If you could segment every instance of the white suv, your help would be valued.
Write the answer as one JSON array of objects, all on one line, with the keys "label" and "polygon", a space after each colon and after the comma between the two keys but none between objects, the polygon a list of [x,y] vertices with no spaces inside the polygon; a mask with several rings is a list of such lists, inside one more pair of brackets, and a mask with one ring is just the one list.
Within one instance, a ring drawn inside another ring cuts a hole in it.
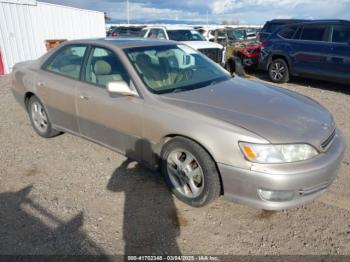
[{"label": "white suv", "polygon": [[192,28],[188,27],[151,26],[143,29],[145,38],[163,39],[168,40],[178,41],[183,43],[201,52],[208,57],[217,63],[224,64],[224,47],[220,44],[207,41],[201,34]]}]

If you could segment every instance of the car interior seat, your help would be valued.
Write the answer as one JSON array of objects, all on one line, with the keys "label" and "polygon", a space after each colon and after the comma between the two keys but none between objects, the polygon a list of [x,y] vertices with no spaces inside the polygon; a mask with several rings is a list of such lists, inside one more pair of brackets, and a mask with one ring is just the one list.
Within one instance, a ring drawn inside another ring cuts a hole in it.
[{"label": "car interior seat", "polygon": [[[123,75],[112,72],[112,65],[104,60],[97,60],[95,63],[93,72],[94,72],[95,77],[94,77],[90,80],[95,81],[96,81],[96,84],[100,85],[105,86],[110,82],[114,81],[118,81],[123,80],[122,76]],[[95,78],[96,80],[93,79]]]},{"label": "car interior seat", "polygon": [[169,84],[168,81],[168,77],[163,68],[152,63],[150,56],[146,54],[138,54],[136,57],[136,61],[135,61],[139,71],[142,73],[145,82],[152,88],[158,89],[164,86]]}]

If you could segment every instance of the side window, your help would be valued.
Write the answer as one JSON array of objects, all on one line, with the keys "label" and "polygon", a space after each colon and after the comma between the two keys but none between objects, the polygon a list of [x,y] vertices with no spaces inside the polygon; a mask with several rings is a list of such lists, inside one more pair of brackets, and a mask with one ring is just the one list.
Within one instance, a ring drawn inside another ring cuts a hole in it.
[{"label": "side window", "polygon": [[160,29],[158,32],[157,38],[160,39],[166,39],[166,37],[165,33],[163,29]]},{"label": "side window", "polygon": [[301,25],[297,30],[295,34],[294,35],[293,39],[299,40],[300,39],[303,28]]},{"label": "side window", "polygon": [[72,78],[79,79],[82,63],[87,47],[85,46],[68,46],[58,51],[60,53],[55,54],[53,59],[46,65],[44,69],[53,72]]},{"label": "side window", "polygon": [[148,35],[148,38],[152,38],[156,39],[157,38],[159,29],[151,29]]},{"label": "side window", "polygon": [[145,37],[148,30],[149,29],[142,29],[140,33],[140,37]]},{"label": "side window", "polygon": [[96,47],[92,49],[92,50],[88,59],[85,72],[85,81],[104,87],[110,82],[123,80],[129,83],[130,80],[126,71],[123,65],[115,53],[105,48]]},{"label": "side window", "polygon": [[288,26],[290,27],[286,27],[280,30],[281,31],[277,34],[280,36],[286,39],[292,39],[294,35],[297,30],[297,27],[295,26]]},{"label": "side window", "polygon": [[332,41],[332,42],[339,43],[349,43],[350,39],[350,26],[344,26],[340,25],[338,26],[333,26]]},{"label": "side window", "polygon": [[327,30],[327,27],[325,26],[321,26],[313,25],[311,26],[304,26],[303,31],[301,35],[301,39],[303,40],[318,41],[325,41],[326,34]]}]

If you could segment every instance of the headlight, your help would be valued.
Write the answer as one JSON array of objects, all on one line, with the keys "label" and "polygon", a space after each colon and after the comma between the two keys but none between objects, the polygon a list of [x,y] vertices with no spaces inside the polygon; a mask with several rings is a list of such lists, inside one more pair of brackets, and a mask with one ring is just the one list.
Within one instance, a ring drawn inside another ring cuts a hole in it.
[{"label": "headlight", "polygon": [[317,150],[313,147],[307,144],[294,144],[296,145],[288,144],[283,145],[261,144],[254,144],[242,142],[239,144],[242,151],[245,156],[249,161],[259,163],[271,163],[269,164],[278,163],[287,163],[301,161],[313,158],[318,154]]}]

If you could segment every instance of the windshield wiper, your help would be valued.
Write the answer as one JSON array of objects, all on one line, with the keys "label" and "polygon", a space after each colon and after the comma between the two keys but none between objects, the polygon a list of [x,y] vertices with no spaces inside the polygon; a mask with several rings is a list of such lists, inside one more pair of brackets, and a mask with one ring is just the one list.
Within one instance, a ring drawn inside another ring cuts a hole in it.
[{"label": "windshield wiper", "polygon": [[187,89],[180,88],[176,88],[172,90],[171,93],[176,93],[185,91]]},{"label": "windshield wiper", "polygon": [[210,86],[214,85],[220,82],[222,82],[227,80],[229,79],[223,78],[217,78],[219,79],[215,79],[210,82],[209,85]]}]

